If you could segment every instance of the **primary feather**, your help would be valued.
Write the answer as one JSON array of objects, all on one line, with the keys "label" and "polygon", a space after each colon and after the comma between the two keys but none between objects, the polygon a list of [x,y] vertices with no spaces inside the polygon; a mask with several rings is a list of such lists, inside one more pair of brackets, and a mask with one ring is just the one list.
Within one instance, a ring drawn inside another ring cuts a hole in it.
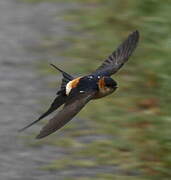
[{"label": "primary feather", "polygon": [[97,68],[95,72],[92,74],[95,74],[104,76],[110,76],[118,71],[128,59],[131,55],[135,49],[138,43],[139,39],[139,33],[138,31],[134,31],[134,32],[130,34],[126,40],[118,47],[116,51],[115,51],[103,62],[101,66]]},{"label": "primary feather", "polygon": [[91,91],[83,94],[79,94],[70,99],[65,105],[63,109],[55,116],[50,120],[49,120],[48,124],[43,127],[39,134],[36,138],[38,139],[43,138],[56,131],[62,127],[74,117],[87,103],[91,100],[95,93],[94,91]]}]

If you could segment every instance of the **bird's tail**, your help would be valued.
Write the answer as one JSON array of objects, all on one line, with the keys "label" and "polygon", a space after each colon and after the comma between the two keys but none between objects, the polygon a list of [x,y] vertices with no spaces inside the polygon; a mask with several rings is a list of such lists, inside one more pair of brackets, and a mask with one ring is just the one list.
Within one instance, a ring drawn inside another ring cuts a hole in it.
[{"label": "bird's tail", "polygon": [[74,79],[74,77],[67,73],[62,70],[55,65],[54,64],[50,64],[50,65],[62,73],[63,76],[60,90],[56,93],[58,94],[62,94],[61,93],[65,92],[66,84],[70,81]]},{"label": "bird's tail", "polygon": [[74,79],[71,75],[62,70],[55,65],[51,63],[50,65],[56,69],[61,72],[66,79],[70,80]]}]

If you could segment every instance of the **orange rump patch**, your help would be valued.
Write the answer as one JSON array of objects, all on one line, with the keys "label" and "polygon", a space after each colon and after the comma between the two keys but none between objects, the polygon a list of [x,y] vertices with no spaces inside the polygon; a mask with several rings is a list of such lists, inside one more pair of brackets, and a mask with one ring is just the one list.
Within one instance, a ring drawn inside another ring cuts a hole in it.
[{"label": "orange rump patch", "polygon": [[78,84],[81,78],[82,77],[79,77],[71,81],[71,87],[73,88],[77,87]]},{"label": "orange rump patch", "polygon": [[82,77],[79,77],[73,80],[68,82],[66,86],[66,95],[69,95],[70,91],[74,88],[77,87],[78,84],[81,78]]}]

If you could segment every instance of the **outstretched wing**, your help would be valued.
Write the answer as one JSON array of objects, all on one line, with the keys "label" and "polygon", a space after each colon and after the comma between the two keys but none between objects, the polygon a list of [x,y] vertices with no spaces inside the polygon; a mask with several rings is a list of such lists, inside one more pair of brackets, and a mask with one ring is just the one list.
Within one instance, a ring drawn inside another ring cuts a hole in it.
[{"label": "outstretched wing", "polygon": [[56,108],[58,108],[63,104],[66,102],[67,98],[67,95],[66,97],[61,95],[59,95],[59,96],[55,98],[55,99],[47,111],[40,116],[39,118],[23,128],[19,130],[19,132],[23,131],[33,125],[38,122],[42,119],[47,116],[54,111],[58,109]]},{"label": "outstretched wing", "polygon": [[137,31],[133,31],[124,42],[119,46],[117,50],[112,53],[102,64],[96,71],[91,74],[96,74],[106,76],[110,76],[118,71],[128,59],[131,55],[135,49],[138,43],[139,37],[139,32]]},{"label": "outstretched wing", "polygon": [[65,87],[68,82],[74,79],[73,77],[59,68],[53,64],[49,64],[53,67],[59,71],[63,74],[63,77],[60,91],[57,92],[58,95],[53,102],[47,111],[40,116],[39,118],[23,128],[19,130],[19,132],[23,131],[33,125],[38,122],[42,119],[47,116],[58,108],[65,103],[68,97],[64,95],[63,94],[63,90],[65,93]]},{"label": "outstretched wing", "polygon": [[49,120],[48,124],[43,127],[39,134],[36,138],[38,139],[43,138],[56,131],[62,127],[68,122],[84,107],[93,97],[96,92],[94,92],[90,91],[92,92],[82,93],[84,94],[79,94],[76,96],[72,98],[67,102],[62,110],[55,116],[50,120]]}]

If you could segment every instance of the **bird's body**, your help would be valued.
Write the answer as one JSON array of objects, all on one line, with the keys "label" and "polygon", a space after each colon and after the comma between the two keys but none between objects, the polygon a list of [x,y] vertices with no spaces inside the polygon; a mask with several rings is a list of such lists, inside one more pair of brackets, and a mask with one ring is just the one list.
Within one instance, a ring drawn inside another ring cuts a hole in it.
[{"label": "bird's body", "polygon": [[[79,77],[75,79],[68,82],[66,86],[66,95],[68,96],[72,89],[77,88],[78,91],[79,89],[79,93],[83,93],[87,91],[92,90],[97,91],[93,99],[96,99],[101,98],[110,94],[117,88],[116,86],[116,82],[110,77],[102,77],[98,76],[98,77],[90,75],[89,76],[81,77]],[[108,87],[105,82],[106,81],[107,81],[107,79],[111,79],[111,83]]]},{"label": "bird's body", "polygon": [[51,113],[64,104],[64,106],[62,110],[58,112],[58,114],[51,119],[48,124],[44,126],[40,133],[36,138],[41,138],[45,137],[54,132],[62,127],[74,117],[90,100],[94,99],[98,99],[106,96],[112,93],[116,90],[117,86],[117,82],[110,77],[110,76],[117,72],[128,59],[136,47],[139,39],[139,34],[137,30],[129,35],[127,39],[119,46],[117,50],[112,53],[102,64],[98,69],[94,72],[89,75],[75,78],[60,69],[51,63],[51,65],[58,70],[63,74],[62,84],[60,89],[57,93],[57,96],[53,102],[48,110],[35,121],[30,124],[22,129],[20,130],[22,131],[26,129]]}]

